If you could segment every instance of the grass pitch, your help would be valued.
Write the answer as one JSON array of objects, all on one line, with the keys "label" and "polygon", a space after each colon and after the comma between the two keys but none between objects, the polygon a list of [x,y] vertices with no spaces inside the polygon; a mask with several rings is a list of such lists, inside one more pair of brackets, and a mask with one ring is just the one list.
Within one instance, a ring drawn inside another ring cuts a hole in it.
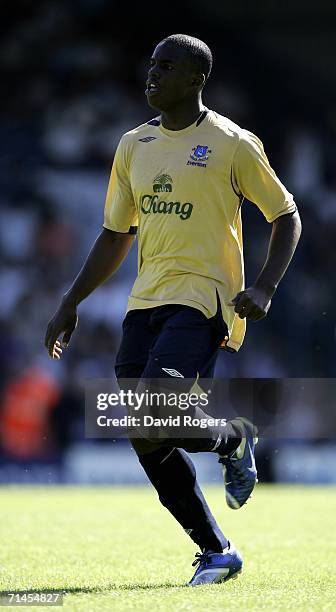
[{"label": "grass pitch", "polygon": [[336,488],[287,487],[259,485],[251,502],[237,512],[226,508],[222,487],[205,488],[206,498],[224,532],[236,545],[244,557],[244,570],[238,580],[219,585],[190,588],[184,586],[194,572],[191,563],[197,549],[166,510],[160,506],[155,493],[150,487],[117,488],[31,487],[5,487],[0,490],[0,590],[61,590],[65,592],[64,607],[70,610],[106,611],[133,610],[172,611],[241,610],[335,610],[336,590],[335,570],[336,566]]}]

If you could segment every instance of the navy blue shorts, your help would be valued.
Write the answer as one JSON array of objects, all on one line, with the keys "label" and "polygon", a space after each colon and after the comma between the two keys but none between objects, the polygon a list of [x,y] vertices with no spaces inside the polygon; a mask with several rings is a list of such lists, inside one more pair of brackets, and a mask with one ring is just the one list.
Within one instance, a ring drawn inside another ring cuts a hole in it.
[{"label": "navy blue shorts", "polygon": [[181,376],[190,379],[213,377],[216,360],[223,337],[227,334],[227,327],[223,319],[219,303],[216,315],[209,319],[200,311],[192,307],[181,305],[165,305],[148,309],[130,310],[123,321],[123,335],[121,345],[116,358],[115,372],[118,379],[159,378],[173,376]]}]

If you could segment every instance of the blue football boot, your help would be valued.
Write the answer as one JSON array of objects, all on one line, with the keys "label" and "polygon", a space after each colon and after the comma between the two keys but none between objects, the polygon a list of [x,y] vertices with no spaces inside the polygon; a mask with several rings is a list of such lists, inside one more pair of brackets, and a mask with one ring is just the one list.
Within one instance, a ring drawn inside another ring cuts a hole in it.
[{"label": "blue football boot", "polygon": [[194,586],[215,583],[225,582],[230,579],[236,579],[242,570],[243,561],[240,555],[233,545],[229,543],[229,546],[221,553],[210,551],[206,551],[202,553],[196,553],[196,558],[192,565],[194,566],[198,565],[194,575],[188,584],[190,586]]},{"label": "blue football boot", "polygon": [[230,422],[240,433],[242,438],[241,442],[236,450],[229,455],[220,457],[218,462],[222,463],[227,505],[233,509],[238,509],[245,504],[250,497],[257,481],[257,473],[254,454],[255,446],[258,442],[257,429],[248,419],[242,417],[238,417]]}]

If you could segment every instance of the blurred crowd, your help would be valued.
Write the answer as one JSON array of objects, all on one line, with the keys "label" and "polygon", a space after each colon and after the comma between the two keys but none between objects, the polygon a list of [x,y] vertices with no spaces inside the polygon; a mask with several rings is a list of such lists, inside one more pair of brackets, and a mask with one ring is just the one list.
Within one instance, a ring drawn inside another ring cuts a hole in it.
[{"label": "blurred crowd", "polygon": [[[82,263],[102,225],[104,199],[114,153],[121,134],[152,117],[143,93],[149,52],[162,36],[152,33],[139,45],[123,32],[112,35],[108,25],[109,3],[104,0],[48,1],[37,0],[32,10],[9,22],[0,44],[0,64],[5,90],[1,100],[0,219],[0,346],[1,405],[0,410],[0,445],[5,455],[23,459],[57,455],[70,441],[83,438],[83,390],[86,379],[113,377],[114,360],[120,338],[120,329],[130,289],[136,273],[136,245],[114,278],[90,297],[79,309],[80,323],[63,360],[58,363],[49,360],[43,344],[46,325]],[[261,136],[273,166],[295,198],[302,216],[303,232],[301,243],[290,270],[280,287],[268,318],[261,323],[249,325],[245,344],[239,354],[233,356],[223,352],[218,360],[217,375],[236,377],[329,377],[334,375],[336,259],[333,243],[336,230],[336,183],[331,160],[335,159],[335,125],[314,115],[314,104],[301,112],[294,100],[275,106],[266,102],[275,98],[275,82],[264,83],[257,70],[250,81],[242,78],[243,57],[231,58],[229,68],[221,40],[214,40],[214,73],[205,92],[205,104]],[[256,209],[246,202],[243,209],[247,283],[252,282],[265,258],[270,228]],[[206,30],[191,33],[208,38]]]}]

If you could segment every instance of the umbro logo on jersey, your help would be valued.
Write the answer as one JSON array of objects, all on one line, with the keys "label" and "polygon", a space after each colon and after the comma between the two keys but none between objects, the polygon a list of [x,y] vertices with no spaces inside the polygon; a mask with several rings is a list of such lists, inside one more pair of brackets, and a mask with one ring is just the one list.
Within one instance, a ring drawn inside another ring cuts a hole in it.
[{"label": "umbro logo on jersey", "polygon": [[147,136],[149,137],[145,137],[138,140],[141,142],[147,143],[152,141],[156,139],[156,137],[151,136]]},{"label": "umbro logo on jersey", "polygon": [[161,369],[170,375],[170,376],[175,377],[179,377],[184,378],[184,377],[181,373],[174,369],[163,368]]},{"label": "umbro logo on jersey", "polygon": [[193,147],[189,157],[191,158],[187,161],[187,165],[205,167],[207,166],[207,162],[209,158],[209,154],[212,152],[207,145],[198,145],[195,147]]}]

